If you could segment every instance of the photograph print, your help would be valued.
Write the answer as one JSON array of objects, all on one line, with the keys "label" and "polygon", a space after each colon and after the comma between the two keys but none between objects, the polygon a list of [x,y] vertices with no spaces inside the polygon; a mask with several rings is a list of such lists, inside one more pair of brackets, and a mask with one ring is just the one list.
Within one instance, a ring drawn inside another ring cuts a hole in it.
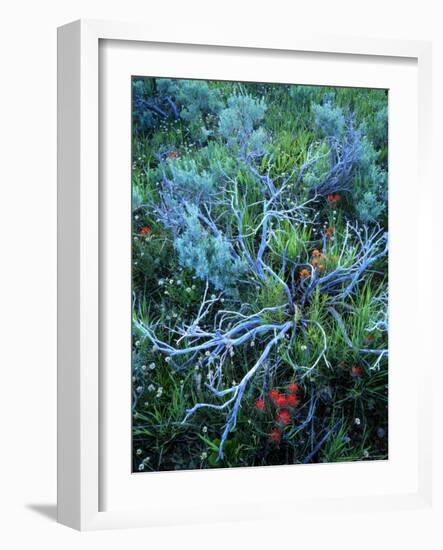
[{"label": "photograph print", "polygon": [[383,460],[388,459],[388,90],[248,82],[213,81],[133,76],[132,81],[132,470],[141,472]]}]

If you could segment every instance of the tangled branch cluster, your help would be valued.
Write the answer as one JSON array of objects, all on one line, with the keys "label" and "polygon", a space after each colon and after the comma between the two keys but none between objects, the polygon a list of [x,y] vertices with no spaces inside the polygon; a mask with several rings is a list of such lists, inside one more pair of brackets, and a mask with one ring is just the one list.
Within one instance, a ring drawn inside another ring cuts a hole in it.
[{"label": "tangled branch cluster", "polygon": [[[330,137],[327,153],[328,169],[317,172],[318,182],[309,188],[309,193],[301,192],[305,175],[314,170],[324,160],[325,150],[310,151],[304,162],[285,175],[273,176],[273,158],[269,157],[264,171],[263,153],[250,143],[256,138],[253,121],[246,125],[236,119],[237,133],[230,136],[229,147],[260,189],[260,198],[249,199],[247,189],[241,188],[235,174],[224,172],[221,167],[222,179],[216,183],[209,173],[197,173],[195,165],[178,165],[162,156],[158,156],[162,179],[157,198],[142,207],[154,212],[160,223],[171,231],[181,264],[193,269],[199,278],[205,281],[205,288],[197,314],[192,321],[171,329],[153,324],[149,326],[136,316],[134,324],[139,333],[149,340],[156,352],[164,355],[171,367],[178,371],[193,368],[197,365],[206,372],[206,386],[214,398],[212,402],[198,402],[187,411],[183,424],[202,408],[223,412],[226,418],[217,457],[222,460],[225,442],[236,425],[245,393],[253,378],[279,369],[281,362],[277,349],[284,341],[289,346],[301,345],[305,340],[306,333],[311,327],[319,331],[323,344],[311,363],[295,365],[302,379],[308,377],[322,362],[329,368],[327,330],[320,321],[310,318],[308,311],[312,298],[318,293],[325,297],[324,305],[331,318],[338,326],[347,345],[355,350],[340,312],[351,309],[353,296],[366,276],[388,252],[387,234],[376,224],[360,226],[357,222],[347,221],[341,239],[341,248],[335,259],[333,268],[322,272],[315,256],[327,257],[331,244],[331,229],[319,228],[316,206],[328,196],[349,191],[351,187],[353,170],[361,155],[360,135],[349,120],[343,139]],[[321,245],[310,257],[292,257],[285,246],[279,250],[275,249],[281,226],[286,223],[294,227],[301,226],[315,228]],[[249,304],[241,304],[235,292],[236,284],[259,288],[270,280],[281,289],[285,297],[284,302],[252,312]],[[225,378],[226,366],[240,348],[254,347],[258,355],[237,383]],[[359,348],[354,351],[368,357],[370,368],[377,369],[388,349]],[[387,330],[387,317],[382,315],[371,320],[368,331]],[[157,337],[159,328],[173,332],[174,342],[166,342]],[[213,310],[223,296],[236,307]],[[251,209],[261,214],[251,217]],[[212,286],[219,294],[209,294]]]}]

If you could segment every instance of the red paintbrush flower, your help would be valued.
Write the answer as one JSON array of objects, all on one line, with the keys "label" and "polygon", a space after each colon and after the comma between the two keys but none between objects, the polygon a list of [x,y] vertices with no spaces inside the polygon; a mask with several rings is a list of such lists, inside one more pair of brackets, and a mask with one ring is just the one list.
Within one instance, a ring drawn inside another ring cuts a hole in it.
[{"label": "red paintbrush flower", "polygon": [[280,394],[275,400],[274,402],[276,406],[280,408],[288,406],[287,405],[287,397],[283,395]]},{"label": "red paintbrush flower", "polygon": [[272,389],[269,393],[269,398],[275,403],[278,398],[280,397],[280,393],[276,389]]},{"label": "red paintbrush flower", "polygon": [[351,370],[351,375],[355,377],[360,377],[362,373],[362,368],[358,366],[354,365],[352,365]]},{"label": "red paintbrush flower", "polygon": [[152,232],[150,228],[146,226],[145,226],[140,229],[139,234],[142,236],[149,236]]},{"label": "red paintbrush flower", "polygon": [[326,237],[330,239],[333,237],[334,232],[334,228],[333,226],[329,226],[326,231],[325,234]]},{"label": "red paintbrush flower", "polygon": [[277,413],[276,421],[284,426],[290,425],[291,421],[291,417],[289,413],[286,409],[282,409],[284,410],[280,410],[278,414]]},{"label": "red paintbrush flower", "polygon": [[342,196],[338,193],[331,193],[333,194],[329,194],[326,196],[326,200],[331,204],[335,204],[334,205],[341,201]]},{"label": "red paintbrush flower", "polygon": [[295,393],[293,393],[286,397],[286,402],[288,406],[293,408],[298,406],[299,401]]},{"label": "red paintbrush flower", "polygon": [[289,393],[294,394],[298,392],[299,387],[297,383],[291,383],[288,385],[288,389]]},{"label": "red paintbrush flower", "polygon": [[273,427],[269,436],[269,439],[271,443],[279,444],[281,440],[281,429],[278,427]]},{"label": "red paintbrush flower", "polygon": [[265,406],[265,402],[262,398],[258,398],[255,403],[255,407],[256,409],[261,411],[264,410]]}]

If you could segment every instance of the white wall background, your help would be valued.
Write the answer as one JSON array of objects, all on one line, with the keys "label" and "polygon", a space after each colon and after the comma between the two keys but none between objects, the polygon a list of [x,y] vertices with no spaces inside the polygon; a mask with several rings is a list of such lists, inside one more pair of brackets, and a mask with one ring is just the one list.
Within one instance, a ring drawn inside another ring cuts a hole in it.
[{"label": "white wall background", "polygon": [[[441,146],[443,83],[443,20],[439,1],[339,0],[291,1],[231,0],[174,0],[151,2],[147,0],[75,0],[49,1],[15,0],[0,7],[1,80],[0,89],[0,370],[2,376],[0,390],[0,546],[7,549],[30,548],[116,548],[194,549],[295,547],[356,549],[396,547],[433,549],[442,547],[441,530],[436,527],[437,513],[442,518],[441,507],[433,513],[404,511],[387,517],[356,514],[345,518],[330,516],[313,517],[300,526],[295,519],[291,525],[267,524],[244,524],[78,534],[54,523],[56,486],[56,193],[56,27],[79,17],[154,22],[160,26],[187,26],[191,38],[193,28],[205,25],[209,34],[211,27],[230,29],[254,28],[258,34],[296,34],[298,29],[312,28],[314,33],[434,40],[434,99],[436,160]],[[435,200],[429,207],[434,209],[435,229],[442,235],[440,201]],[[441,422],[433,428],[441,443]],[[441,419],[441,409],[436,391],[436,411]],[[435,163],[436,185],[442,180]],[[438,262],[443,252],[440,248],[436,252]],[[442,480],[437,468],[437,481]],[[437,281],[441,271],[434,274]]]}]

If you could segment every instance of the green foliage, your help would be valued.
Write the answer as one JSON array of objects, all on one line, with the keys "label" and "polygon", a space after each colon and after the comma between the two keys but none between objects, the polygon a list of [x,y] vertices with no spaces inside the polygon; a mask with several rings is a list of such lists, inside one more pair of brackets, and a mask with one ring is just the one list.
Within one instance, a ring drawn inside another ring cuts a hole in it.
[{"label": "green foliage", "polygon": [[357,165],[354,186],[353,200],[356,215],[361,222],[366,224],[378,221],[386,211],[388,193],[387,180],[387,173],[378,162],[379,154],[375,149],[370,140],[364,136],[361,147],[362,151],[361,159]]},{"label": "green foliage", "polygon": [[169,170],[171,174],[171,178],[174,183],[175,191],[181,196],[190,200],[194,203],[203,200],[208,200],[215,189],[215,179],[213,174],[205,170],[198,172],[196,161],[192,159],[188,161],[177,161],[169,163]]},{"label": "green foliage", "polygon": [[182,266],[192,269],[199,278],[203,280],[208,279],[216,289],[234,291],[234,287],[242,273],[244,266],[241,260],[232,256],[232,251],[229,243],[224,235],[211,235],[199,222],[195,208],[191,208],[185,216],[185,228],[181,235],[175,240],[175,247],[178,254],[179,261]]},{"label": "green foliage", "polygon": [[322,105],[318,104],[312,104],[312,110],[314,118],[314,128],[320,137],[334,137],[338,139],[342,138],[345,130],[345,118],[342,110],[339,106],[335,107],[328,101]]},{"label": "green foliage", "polygon": [[256,99],[249,95],[231,95],[228,99],[228,106],[220,113],[219,122],[219,129],[220,133],[230,146],[244,143],[249,140],[249,145],[251,149],[255,154],[259,154],[263,152],[266,137],[266,133],[263,127],[257,129],[258,124],[262,121],[266,111],[266,105],[263,99]]}]

